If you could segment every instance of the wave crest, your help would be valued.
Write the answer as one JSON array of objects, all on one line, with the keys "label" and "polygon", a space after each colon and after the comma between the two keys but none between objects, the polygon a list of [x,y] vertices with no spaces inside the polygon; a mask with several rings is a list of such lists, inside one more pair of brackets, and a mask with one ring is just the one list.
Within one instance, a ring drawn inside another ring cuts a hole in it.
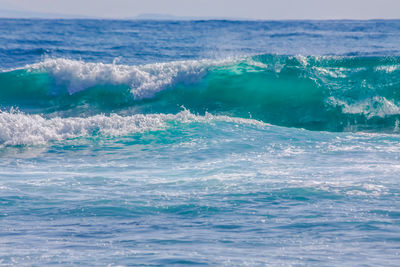
[{"label": "wave crest", "polygon": [[205,74],[208,67],[223,63],[209,60],[191,61],[184,61],[164,63],[159,63],[137,66],[120,65],[116,64],[93,63],[59,58],[60,59],[49,59],[39,63],[26,66],[26,70],[45,72],[51,75],[59,85],[66,85],[70,95],[98,85],[125,85],[130,87],[132,95],[135,99],[140,99],[153,97],[155,93],[159,92],[178,83],[185,82],[196,82]]}]

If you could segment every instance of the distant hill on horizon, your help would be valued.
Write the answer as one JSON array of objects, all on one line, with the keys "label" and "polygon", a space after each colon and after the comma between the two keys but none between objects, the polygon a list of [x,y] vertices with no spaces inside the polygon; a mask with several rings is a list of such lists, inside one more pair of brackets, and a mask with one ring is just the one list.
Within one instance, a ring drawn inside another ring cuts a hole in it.
[{"label": "distant hill on horizon", "polygon": [[178,16],[167,14],[147,13],[143,13],[145,14],[140,14],[134,17],[133,17],[129,19],[146,20],[250,20],[252,19],[242,18],[223,17],[219,17],[199,16]]}]

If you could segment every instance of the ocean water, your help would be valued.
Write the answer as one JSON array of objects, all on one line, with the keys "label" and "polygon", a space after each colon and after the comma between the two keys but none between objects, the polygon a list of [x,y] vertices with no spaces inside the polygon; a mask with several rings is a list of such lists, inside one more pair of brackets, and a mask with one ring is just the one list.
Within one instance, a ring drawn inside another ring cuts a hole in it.
[{"label": "ocean water", "polygon": [[37,266],[60,265],[74,266],[247,265],[292,266],[400,266],[400,21],[123,21],[101,20],[22,20],[0,19],[0,266]]}]

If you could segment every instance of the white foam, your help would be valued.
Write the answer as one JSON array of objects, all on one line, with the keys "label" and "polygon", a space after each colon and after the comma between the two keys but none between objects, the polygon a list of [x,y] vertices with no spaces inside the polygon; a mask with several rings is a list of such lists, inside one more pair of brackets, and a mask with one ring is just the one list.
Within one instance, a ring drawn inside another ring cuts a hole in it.
[{"label": "white foam", "polygon": [[338,106],[342,107],[343,113],[354,114],[361,114],[365,115],[369,119],[373,117],[379,117],[383,118],[388,115],[396,115],[400,114],[400,106],[384,97],[379,96],[375,96],[364,100],[349,104],[344,101],[331,97],[328,99],[328,103],[334,106]]},{"label": "white foam", "polygon": [[44,144],[51,141],[59,141],[72,138],[83,137],[88,137],[97,134],[108,136],[119,136],[134,133],[141,133],[147,131],[154,131],[166,129],[169,121],[175,121],[183,123],[196,122],[202,122],[206,123],[216,121],[222,121],[237,124],[249,124],[262,127],[268,125],[262,122],[250,119],[234,118],[226,116],[216,116],[209,114],[202,116],[194,115],[187,110],[183,110],[177,114],[139,114],[128,116],[123,116],[115,114],[107,115],[102,114],[85,118],[77,117],[60,118],[60,117],[47,119],[40,115],[33,115],[12,111],[8,112],[0,111],[0,146],[13,145],[35,145]]},{"label": "white foam", "polygon": [[384,66],[379,66],[374,69],[377,71],[379,71],[387,73],[392,73],[400,69],[400,65],[391,65],[387,66],[383,65]]},{"label": "white foam", "polygon": [[152,97],[155,93],[159,92],[180,82],[187,83],[195,82],[203,76],[208,68],[233,61],[228,59],[219,61],[211,60],[203,60],[181,61],[134,66],[114,64],[95,63],[59,58],[55,59],[47,59],[44,61],[36,64],[25,66],[30,71],[44,71],[50,74],[54,78],[56,83],[66,85],[70,95],[96,85],[126,85],[130,87],[132,94],[135,99],[139,99]]}]

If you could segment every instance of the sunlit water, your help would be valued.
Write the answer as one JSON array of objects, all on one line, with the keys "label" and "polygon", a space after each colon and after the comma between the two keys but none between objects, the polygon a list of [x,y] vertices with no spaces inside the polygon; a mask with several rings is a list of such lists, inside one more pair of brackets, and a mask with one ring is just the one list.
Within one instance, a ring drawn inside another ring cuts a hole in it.
[{"label": "sunlit water", "polygon": [[210,21],[182,22],[61,20],[4,20],[0,21],[0,216],[0,265],[176,265],[187,264],[221,265],[324,266],[398,266],[400,262],[400,137],[399,133],[400,97],[399,21],[257,22]]}]

